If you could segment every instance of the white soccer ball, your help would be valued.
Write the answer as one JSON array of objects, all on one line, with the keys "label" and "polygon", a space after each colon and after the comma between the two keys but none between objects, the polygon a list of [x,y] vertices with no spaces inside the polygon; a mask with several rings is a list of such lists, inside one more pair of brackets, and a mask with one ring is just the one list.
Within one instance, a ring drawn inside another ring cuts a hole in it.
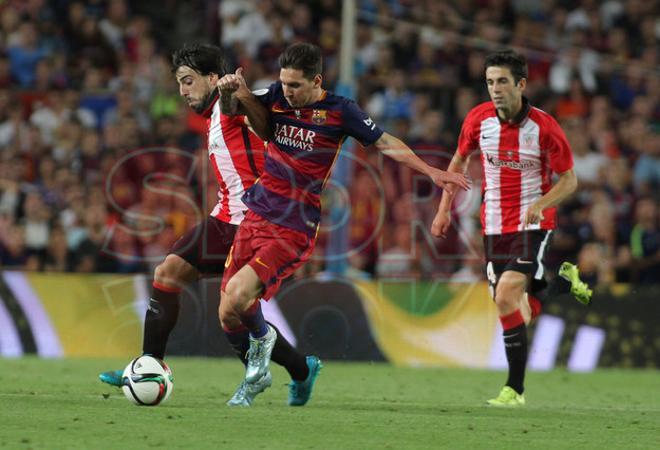
[{"label": "white soccer ball", "polygon": [[125,396],[136,405],[147,406],[154,406],[166,401],[171,395],[173,388],[173,378],[172,373],[168,366],[161,360],[150,356],[141,356],[131,361],[126,367],[123,373],[123,384],[122,389]]}]

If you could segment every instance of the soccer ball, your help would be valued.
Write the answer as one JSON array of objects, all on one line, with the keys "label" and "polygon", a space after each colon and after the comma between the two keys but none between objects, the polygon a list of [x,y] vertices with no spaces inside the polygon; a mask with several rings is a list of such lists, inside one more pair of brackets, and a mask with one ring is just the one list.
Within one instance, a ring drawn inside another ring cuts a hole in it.
[{"label": "soccer ball", "polygon": [[149,406],[155,406],[167,400],[171,395],[173,388],[173,378],[172,373],[168,366],[161,360],[150,356],[141,356],[132,360],[126,367],[122,375],[123,383],[122,389],[125,396],[136,405]]}]

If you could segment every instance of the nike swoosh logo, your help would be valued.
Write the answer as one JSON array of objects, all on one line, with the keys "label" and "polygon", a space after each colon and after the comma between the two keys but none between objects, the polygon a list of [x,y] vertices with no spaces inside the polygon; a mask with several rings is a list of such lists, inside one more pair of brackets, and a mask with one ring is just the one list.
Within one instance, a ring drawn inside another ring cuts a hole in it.
[{"label": "nike swoosh logo", "polygon": [[481,137],[484,141],[485,140],[489,138],[490,137],[486,137],[488,136],[482,134]]},{"label": "nike swoosh logo", "polygon": [[255,262],[267,268],[269,268],[269,266],[262,261],[260,257],[257,257],[255,260]]},{"label": "nike swoosh logo", "polygon": [[522,264],[531,264],[535,263],[533,261],[529,261],[521,259],[522,258],[517,258],[516,261],[517,263]]}]

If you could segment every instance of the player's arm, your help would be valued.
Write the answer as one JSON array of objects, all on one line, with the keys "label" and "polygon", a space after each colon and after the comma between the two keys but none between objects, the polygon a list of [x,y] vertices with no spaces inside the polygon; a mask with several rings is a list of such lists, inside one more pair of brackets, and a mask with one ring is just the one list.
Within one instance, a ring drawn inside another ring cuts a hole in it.
[{"label": "player's arm", "polygon": [[577,190],[577,178],[573,169],[570,169],[562,173],[558,174],[559,179],[548,192],[531,205],[526,212],[524,226],[538,223],[543,220],[543,210],[559,205],[564,200]]},{"label": "player's arm", "polygon": [[[444,190],[439,204],[438,209],[431,226],[431,231],[434,236],[445,238],[451,222],[451,205],[456,194],[456,190]],[[468,166],[470,155],[464,156],[458,151],[456,151],[448,167],[447,172],[464,174]]]},{"label": "player's arm", "polygon": [[234,74],[227,74],[220,79],[217,84],[220,94],[220,108],[222,113],[228,115],[246,115],[250,125],[257,136],[266,141],[271,139],[273,135],[272,127],[270,121],[270,115],[265,107],[249,89],[242,75],[242,68],[238,68]]},{"label": "player's arm", "polygon": [[430,177],[436,185],[443,188],[452,190],[448,183],[454,184],[466,190],[470,188],[470,183],[463,173],[450,172],[441,170],[430,166],[420,158],[404,143],[399,139],[384,131],[374,144],[378,149],[391,158],[413,169]]}]

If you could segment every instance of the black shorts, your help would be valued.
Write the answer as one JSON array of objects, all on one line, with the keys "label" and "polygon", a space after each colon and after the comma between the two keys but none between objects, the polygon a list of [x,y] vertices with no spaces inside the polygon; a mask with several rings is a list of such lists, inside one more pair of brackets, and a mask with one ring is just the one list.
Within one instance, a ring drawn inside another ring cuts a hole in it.
[{"label": "black shorts", "polygon": [[201,274],[216,274],[220,275],[223,273],[226,259],[233,242],[238,226],[224,222],[209,215],[205,220],[189,230],[174,243],[169,253],[179,256],[196,268]]},{"label": "black shorts", "polygon": [[528,291],[533,293],[546,287],[546,282],[544,276],[545,268],[543,260],[548,248],[552,232],[548,230],[532,230],[498,235],[484,235],[484,247],[486,262],[486,274],[490,286],[494,290],[502,273],[508,270],[530,275],[531,285]]}]

